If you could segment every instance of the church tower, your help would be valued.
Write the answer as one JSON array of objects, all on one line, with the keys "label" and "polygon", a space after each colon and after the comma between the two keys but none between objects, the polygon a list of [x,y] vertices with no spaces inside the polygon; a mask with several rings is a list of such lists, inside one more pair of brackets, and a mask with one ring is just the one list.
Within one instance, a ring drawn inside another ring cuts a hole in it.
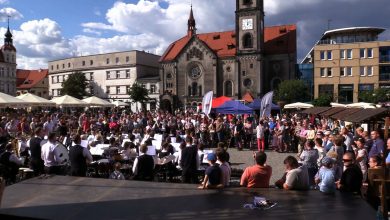
[{"label": "church tower", "polygon": [[190,15],[188,21],[188,29],[187,33],[188,37],[191,37],[196,34],[196,23],[193,13],[192,4],[191,6]]},{"label": "church tower", "polygon": [[264,85],[263,67],[264,39],[264,5],[263,0],[236,0],[236,45],[237,49],[238,71],[237,77],[238,87],[238,97],[241,98],[246,92],[250,92],[255,98],[264,92]]},{"label": "church tower", "polygon": [[4,44],[1,48],[1,53],[2,53],[0,65],[0,70],[1,74],[3,77],[0,76],[0,92],[3,92],[10,95],[16,95],[16,65],[17,67],[16,60],[16,49],[13,44],[13,36],[10,30],[9,25],[9,18],[8,20],[8,26],[7,31],[5,35]]}]

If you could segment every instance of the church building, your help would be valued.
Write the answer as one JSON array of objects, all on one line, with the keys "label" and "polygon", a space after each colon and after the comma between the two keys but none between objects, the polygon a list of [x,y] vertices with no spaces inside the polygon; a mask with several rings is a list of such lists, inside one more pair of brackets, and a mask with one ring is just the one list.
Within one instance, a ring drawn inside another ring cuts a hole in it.
[{"label": "church building", "polygon": [[204,33],[197,33],[196,22],[191,5],[187,35],[171,44],[160,59],[161,67],[160,73],[161,77],[161,109],[169,109],[183,107],[193,107],[202,102],[203,95],[209,91],[214,91],[214,96],[218,97],[223,95],[238,100],[249,95],[255,98],[261,96],[267,92],[276,89],[281,81],[295,78],[296,50],[296,25],[285,25],[264,27],[264,0],[236,0],[236,7],[235,30],[222,32]]},{"label": "church building", "polygon": [[0,92],[8,94],[14,96],[16,95],[16,65],[17,67],[16,60],[16,49],[14,45],[13,44],[13,36],[10,30],[9,25],[9,20],[8,22],[8,26],[6,34],[5,32],[4,45],[1,47],[0,52]]}]

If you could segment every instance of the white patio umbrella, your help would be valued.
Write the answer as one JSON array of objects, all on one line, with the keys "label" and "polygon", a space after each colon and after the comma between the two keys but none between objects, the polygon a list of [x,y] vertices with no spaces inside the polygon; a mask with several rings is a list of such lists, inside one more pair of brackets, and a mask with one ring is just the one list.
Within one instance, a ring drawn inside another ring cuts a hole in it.
[{"label": "white patio umbrella", "polygon": [[122,107],[129,106],[129,104],[127,103],[122,102],[118,101],[115,101],[111,103],[113,104],[117,107]]},{"label": "white patio umbrella", "polygon": [[335,102],[331,103],[331,106],[334,107],[348,107],[346,105],[338,103],[333,103]]},{"label": "white patio umbrella", "polygon": [[31,105],[31,103],[25,101],[14,97],[4,93],[0,93],[0,108],[15,107],[24,108],[22,107],[27,107]]},{"label": "white patio umbrella", "polygon": [[82,100],[83,102],[88,103],[90,107],[113,107],[114,105],[114,104],[100,98],[93,96]]},{"label": "white patio umbrella", "polygon": [[54,106],[57,104],[53,102],[43,98],[30,93],[26,93],[16,97],[17,98],[27,102],[31,103],[31,105],[36,106]]},{"label": "white patio umbrella", "polygon": [[56,103],[57,106],[66,107],[84,107],[88,105],[88,104],[78,99],[68,95],[64,95],[66,96],[56,97],[58,98],[53,98],[51,101]]},{"label": "white patio umbrella", "polygon": [[349,108],[365,108],[363,109],[372,108],[376,108],[374,104],[372,103],[361,102],[357,103],[354,103],[346,105]]},{"label": "white patio umbrella", "polygon": [[315,107],[311,104],[304,103],[298,102],[297,103],[293,103],[285,105],[284,108],[287,109],[303,109]]}]

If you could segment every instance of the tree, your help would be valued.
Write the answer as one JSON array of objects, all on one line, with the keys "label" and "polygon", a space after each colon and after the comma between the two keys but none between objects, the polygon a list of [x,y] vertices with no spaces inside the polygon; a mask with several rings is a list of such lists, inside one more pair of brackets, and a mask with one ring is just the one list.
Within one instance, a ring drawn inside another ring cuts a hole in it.
[{"label": "tree", "polygon": [[318,98],[313,100],[313,105],[317,107],[329,107],[332,101],[332,97],[329,95],[320,95]]},{"label": "tree", "polygon": [[377,88],[377,89],[370,91],[359,92],[359,101],[371,103],[387,102],[390,101],[390,89]]},{"label": "tree", "polygon": [[75,72],[71,74],[70,74],[67,80],[62,83],[62,87],[61,92],[62,95],[68,95],[76,98],[81,99],[84,97],[89,95],[86,91],[88,84],[87,80],[83,72]]},{"label": "tree", "polygon": [[[149,98],[148,94],[149,94],[148,90],[139,84],[138,83],[134,83],[130,88],[129,95],[131,100],[132,100],[136,103],[140,102],[143,107],[144,105],[144,103],[149,100]],[[137,107],[137,112],[138,110],[138,105]]]},{"label": "tree", "polygon": [[281,83],[280,83],[278,88],[276,92],[276,96],[275,97],[276,101],[284,101],[288,103],[299,102],[303,102],[307,100],[309,96],[308,95],[308,88],[302,80],[286,80]]}]

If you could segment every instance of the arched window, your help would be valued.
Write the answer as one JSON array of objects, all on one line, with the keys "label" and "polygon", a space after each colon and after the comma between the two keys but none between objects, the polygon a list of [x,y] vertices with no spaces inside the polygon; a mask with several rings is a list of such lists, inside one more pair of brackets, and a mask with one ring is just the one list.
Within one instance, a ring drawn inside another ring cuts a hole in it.
[{"label": "arched window", "polygon": [[252,4],[252,0],[243,0],[243,4],[245,5],[249,5]]},{"label": "arched window", "polygon": [[228,97],[232,97],[233,95],[233,85],[232,81],[226,81],[224,87],[224,95]]},{"label": "arched window", "polygon": [[198,95],[197,92],[198,88],[198,84],[195,82],[193,82],[192,85],[192,94],[190,95],[194,96]]},{"label": "arched window", "polygon": [[244,35],[243,38],[243,47],[246,48],[253,48],[253,38],[251,34],[249,33],[248,33]]}]

